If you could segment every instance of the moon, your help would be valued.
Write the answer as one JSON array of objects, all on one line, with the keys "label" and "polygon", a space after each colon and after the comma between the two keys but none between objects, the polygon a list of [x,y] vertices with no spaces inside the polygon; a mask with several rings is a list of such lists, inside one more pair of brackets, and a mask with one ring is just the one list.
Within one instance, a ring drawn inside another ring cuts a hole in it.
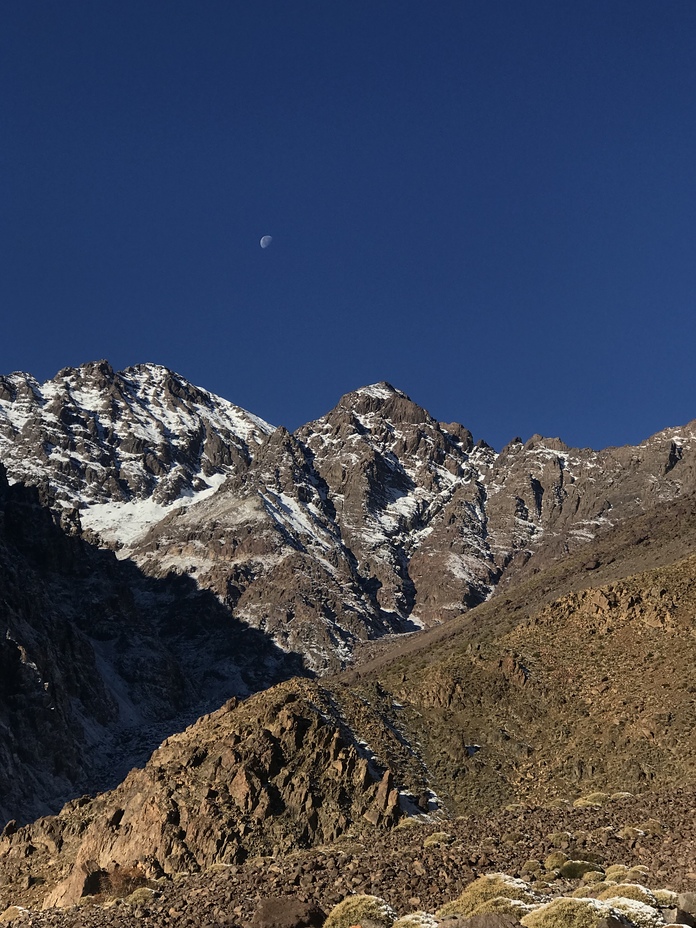
[{"label": "moon", "polygon": [[272,235],[263,235],[260,240],[260,244],[261,248],[265,249],[271,244],[272,240]]}]

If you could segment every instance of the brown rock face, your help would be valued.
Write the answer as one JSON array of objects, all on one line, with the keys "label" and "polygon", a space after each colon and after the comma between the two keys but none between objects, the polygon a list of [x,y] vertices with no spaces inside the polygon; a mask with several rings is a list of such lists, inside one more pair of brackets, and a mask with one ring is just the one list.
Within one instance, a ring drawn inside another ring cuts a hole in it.
[{"label": "brown rock face", "polygon": [[49,883],[41,882],[30,896],[43,897],[45,907],[72,905],[85,895],[104,893],[127,872],[139,871],[146,879],[242,862],[250,854],[288,853],[293,849],[332,842],[351,826],[365,822],[380,828],[394,824],[400,816],[398,795],[389,770],[379,779],[348,733],[343,731],[329,692],[299,679],[239,704],[235,700],[164,743],[143,770],[133,770],[118,789],[89,801],[68,804],[58,816],[44,819],[0,838],[0,870],[11,883],[19,866],[24,871],[27,847],[33,847],[31,871],[45,878],[48,857],[60,850],[60,867],[53,867]]},{"label": "brown rock face", "polygon": [[583,545],[615,524],[695,489],[696,428],[691,426],[659,434],[638,447],[602,451],[571,449],[558,440],[535,436],[527,442],[513,441],[498,455],[484,443],[474,445],[470,434],[460,426],[439,423],[401,392],[382,382],[347,395],[328,415],[299,429],[293,437],[280,428],[256,450],[253,462],[210,498],[162,521],[128,550],[149,573],[161,574],[171,570],[194,574],[199,585],[211,589],[246,622],[272,635],[283,647],[302,652],[311,668],[322,672],[348,660],[359,641],[439,623],[485,601],[500,582],[510,584]]},{"label": "brown rock face", "polygon": [[[242,696],[303,671],[300,662],[242,623],[235,621],[211,593],[198,590],[189,578],[148,578],[131,563],[118,561],[111,552],[95,548],[57,526],[58,518],[40,504],[38,489],[9,484],[0,464],[0,728],[0,825],[13,818],[22,822],[58,807],[63,800],[90,787],[115,785],[135,762],[142,763],[163,737],[235,693]],[[205,635],[201,635],[201,616],[205,616]]]}]

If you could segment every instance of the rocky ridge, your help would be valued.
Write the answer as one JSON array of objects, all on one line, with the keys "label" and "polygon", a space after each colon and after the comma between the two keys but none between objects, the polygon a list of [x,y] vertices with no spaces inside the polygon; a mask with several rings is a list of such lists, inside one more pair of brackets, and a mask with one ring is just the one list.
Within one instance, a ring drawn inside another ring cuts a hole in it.
[{"label": "rocky ridge", "polygon": [[[625,925],[660,925],[677,912],[670,891],[692,890],[695,704],[689,681],[695,659],[696,505],[692,484],[691,430],[668,430],[636,448],[576,453],[551,441],[514,442],[498,456],[457,427],[442,425],[387,384],[346,396],[332,414],[293,435],[276,429],[207,497],[169,512],[115,553],[89,545],[77,521],[41,506],[45,491],[0,479],[0,593],[9,619],[0,654],[0,717],[5,733],[3,800],[18,807],[54,777],[53,797],[120,751],[107,740],[137,706],[150,716],[131,720],[134,732],[180,722],[183,712],[223,702],[233,681],[243,696],[299,669],[292,649],[321,660],[326,641],[314,630],[318,614],[335,654],[358,655],[358,666],[316,682],[296,678],[222,708],[168,739],[146,764],[109,792],[72,801],[58,814],[24,826],[10,821],[0,840],[0,904],[20,925],[261,924],[268,890],[290,903],[328,909],[354,891],[376,893],[401,914],[425,909],[429,925],[448,924],[438,908],[456,898],[474,877],[496,869],[526,882],[535,907],[552,897],[595,898],[580,872],[594,873],[600,892],[613,893],[610,864],[648,868],[640,882],[668,893],[652,914],[624,905]],[[495,578],[497,594],[441,623],[424,619],[429,572],[417,573],[420,556],[452,597],[442,553],[465,555]],[[410,619],[432,627],[417,634],[384,637],[384,630],[405,630]],[[230,628],[230,615],[246,619]]]},{"label": "rocky ridge", "polygon": [[696,490],[696,424],[663,431],[634,448],[571,449],[557,439],[514,440],[498,454],[459,425],[440,423],[400,391],[383,382],[346,394],[332,412],[289,435],[156,365],[141,365],[116,374],[105,361],[63,371],[41,387],[28,375],[10,375],[0,383],[0,454],[11,478],[38,484],[44,499],[62,507],[63,523],[102,544],[113,546],[151,575],[186,574],[239,618],[273,638],[281,648],[301,654],[311,669],[322,672],[348,662],[360,641],[431,626],[485,601],[495,589],[572,551],[623,520]]},{"label": "rocky ridge", "polygon": [[163,737],[234,695],[243,696],[303,671],[300,659],[279,650],[266,636],[233,619],[210,592],[198,589],[188,577],[174,576],[159,580],[145,575],[131,561],[117,559],[112,551],[102,550],[63,530],[50,510],[41,504],[37,488],[9,484],[0,464],[0,730],[0,819],[28,819],[51,809],[83,789],[115,785],[133,763],[142,763]]}]

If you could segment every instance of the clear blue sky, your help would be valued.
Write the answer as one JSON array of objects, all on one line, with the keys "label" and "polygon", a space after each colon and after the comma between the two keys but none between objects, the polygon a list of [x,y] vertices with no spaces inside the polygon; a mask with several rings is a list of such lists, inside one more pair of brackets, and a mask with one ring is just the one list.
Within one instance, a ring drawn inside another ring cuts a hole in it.
[{"label": "clear blue sky", "polygon": [[[659,428],[696,418],[696,2],[690,0],[163,0],[6,0],[0,12],[0,371],[27,370],[44,379],[64,366],[104,357],[118,368],[144,361],[160,362],[271,421],[293,428],[333,407],[341,394],[369,382],[388,379],[442,420],[457,420],[498,448],[515,435],[559,435],[572,444],[600,446],[638,441]],[[274,236],[269,249],[258,247],[262,234]]]}]

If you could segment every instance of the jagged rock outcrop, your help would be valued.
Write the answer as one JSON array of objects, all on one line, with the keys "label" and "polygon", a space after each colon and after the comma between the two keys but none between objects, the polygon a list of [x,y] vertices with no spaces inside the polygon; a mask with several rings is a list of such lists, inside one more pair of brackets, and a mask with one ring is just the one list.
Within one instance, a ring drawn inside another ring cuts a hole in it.
[{"label": "jagged rock outcrop", "polygon": [[19,880],[30,886],[25,898],[48,907],[75,904],[82,896],[106,893],[129,872],[150,879],[240,863],[250,855],[286,854],[294,849],[332,842],[350,827],[381,828],[395,824],[401,814],[398,794],[388,769],[380,776],[341,722],[328,693],[315,684],[299,680],[276,687],[241,704],[234,700],[181,733],[167,739],[142,770],[133,770],[115,791],[68,804],[59,814],[18,829],[10,828],[0,839],[0,881],[3,893],[11,893]]},{"label": "jagged rock outcrop", "polygon": [[9,484],[0,464],[0,782],[0,822],[37,816],[88,786],[113,785],[136,762],[143,762],[162,737],[234,694],[243,696],[302,671],[302,663],[293,655],[280,651],[266,636],[233,619],[210,592],[200,591],[188,577],[149,578],[129,562],[65,533],[52,512],[40,504],[37,488]]},{"label": "jagged rock outcrop", "polygon": [[[65,507],[125,503],[146,498],[164,506],[219,485],[221,479],[248,465],[255,447],[274,429],[263,420],[196,386],[158,364],[142,364],[117,373],[105,360],[60,371],[54,378],[40,385],[30,374],[16,373],[0,378],[0,457],[12,478],[43,487],[48,497]],[[104,530],[103,519],[96,522]]]}]

